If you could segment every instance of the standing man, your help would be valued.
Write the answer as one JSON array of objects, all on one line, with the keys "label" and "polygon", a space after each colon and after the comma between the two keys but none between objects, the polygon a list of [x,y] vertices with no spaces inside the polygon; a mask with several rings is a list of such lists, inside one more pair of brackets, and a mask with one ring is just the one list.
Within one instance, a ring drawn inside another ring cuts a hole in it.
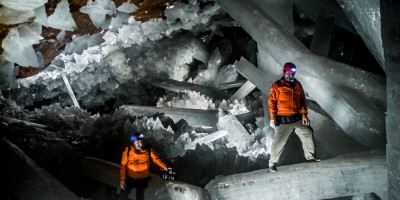
[{"label": "standing man", "polygon": [[151,158],[153,163],[164,170],[168,169],[166,164],[159,158],[154,150],[150,147],[144,147],[142,139],[144,135],[137,133],[131,135],[130,138],[131,143],[130,147],[126,147],[122,155],[121,161],[120,176],[120,182],[121,192],[120,199],[124,200],[128,198],[131,188],[136,188],[136,200],[143,200],[145,188],[147,187],[148,183],[151,178],[150,169]]},{"label": "standing man", "polygon": [[296,72],[296,67],[293,63],[287,62],[283,68],[283,77],[272,85],[268,99],[268,105],[270,112],[270,126],[275,129],[275,135],[272,143],[270,160],[269,161],[269,167],[271,172],[276,172],[277,170],[276,165],[282,153],[290,134],[294,131],[301,140],[306,160],[321,162],[321,160],[314,157],[315,147],[313,139],[313,131],[310,127],[310,121],[307,117],[307,111],[305,94],[301,84],[294,76]]}]

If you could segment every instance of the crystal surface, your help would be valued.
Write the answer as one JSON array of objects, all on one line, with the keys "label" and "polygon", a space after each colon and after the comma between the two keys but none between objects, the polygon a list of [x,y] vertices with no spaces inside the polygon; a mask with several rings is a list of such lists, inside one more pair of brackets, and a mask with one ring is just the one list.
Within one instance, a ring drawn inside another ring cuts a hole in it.
[{"label": "crystal surface", "polygon": [[36,17],[34,21],[42,25],[47,27],[48,25],[48,18],[46,12],[45,7],[44,5],[39,7],[35,9],[34,8],[34,12]]},{"label": "crystal surface", "polygon": [[147,106],[143,106],[125,105],[121,106],[119,112],[126,112],[132,115],[137,116],[146,116],[151,115],[157,113],[163,113],[171,118],[175,121],[179,121],[180,119],[184,119],[192,126],[196,126],[203,127],[201,126],[210,127],[215,127],[218,121],[217,114],[218,112],[215,110],[205,110],[195,109],[173,108],[153,107]]},{"label": "crystal surface", "polygon": [[74,30],[78,28],[70,12],[69,4],[67,0],[62,0],[62,1],[58,3],[56,8],[53,14],[48,17],[48,26],[54,28],[62,30],[74,31]]},{"label": "crystal surface", "polygon": [[106,19],[106,15],[111,15],[115,13],[116,11],[115,5],[113,1],[107,0],[98,0],[92,1],[94,0],[88,0],[86,6],[80,7],[80,12],[88,14],[94,25],[98,28],[104,23]]},{"label": "crystal surface", "polygon": [[380,7],[379,0],[354,1],[348,0],[337,0],[342,9],[348,17],[356,30],[360,35],[363,40],[368,48],[372,53],[382,68],[385,69],[384,64],[384,58],[382,41],[381,36],[381,20]]},{"label": "crystal surface", "polygon": [[10,84],[15,81],[15,77],[13,71],[13,67],[14,69],[13,63],[10,62],[5,59],[4,56],[0,56],[0,82],[1,88],[2,90],[10,87]]},{"label": "crystal surface", "polygon": [[[286,166],[278,167],[278,172],[272,173],[264,169],[251,172],[227,176],[221,176],[208,183],[205,187],[210,193],[212,199],[288,199],[298,197],[305,199],[327,199],[336,197],[351,196],[358,195],[380,191],[387,191],[387,171],[385,155],[381,152],[369,151],[371,152],[363,152],[347,154],[317,163],[305,163]],[[282,185],[287,185],[288,189],[281,189]],[[351,182],[353,184],[342,184]]]},{"label": "crystal surface", "polygon": [[240,87],[239,90],[234,93],[230,98],[233,99],[241,99],[245,98],[248,94],[252,92],[256,86],[249,81],[248,81]]},{"label": "crystal surface", "polygon": [[49,1],[47,0],[15,0],[11,1],[7,0],[0,0],[0,4],[9,8],[15,9],[16,10],[27,11],[32,10],[41,6],[42,6]]},{"label": "crystal surface", "polygon": [[197,144],[201,145],[204,144],[208,144],[227,135],[228,133],[227,131],[221,130],[223,131],[218,131],[210,134],[201,138],[197,139],[186,145],[185,144],[185,149],[194,149]]},{"label": "crystal surface", "polygon": [[131,3],[130,4],[130,0],[127,2],[125,2],[118,7],[117,9],[119,12],[132,13],[136,12],[138,8],[135,4]]},{"label": "crystal surface", "polygon": [[32,46],[33,44],[37,44],[42,38],[40,34],[42,29],[37,29],[35,24],[28,25],[24,24],[12,29],[11,29],[6,37],[2,43],[2,47],[4,50],[4,55],[7,60],[18,64],[22,66],[26,66],[39,67],[39,64],[36,55]]},{"label": "crystal surface", "polygon": [[0,23],[3,24],[11,25],[12,24],[17,24],[27,22],[30,18],[34,17],[35,13],[31,10],[25,11],[16,10],[9,8],[3,6],[3,7],[0,8]]},{"label": "crystal surface", "polygon": [[[385,82],[384,77],[373,73],[358,69],[354,67],[312,54],[304,45],[285,29],[280,26],[277,22],[267,15],[253,4],[239,1],[234,1],[218,0],[217,2],[237,21],[242,25],[243,29],[245,29],[262,48],[269,52],[272,57],[281,65],[289,61],[293,62],[300,67],[299,72],[328,82],[332,84],[338,84],[361,91],[366,95],[372,96],[383,101],[386,95]],[[276,66],[272,67],[279,69],[282,67]]]},{"label": "crystal surface", "polygon": [[[382,89],[386,88],[384,80],[358,69],[349,69],[347,65],[331,64],[298,47],[295,41],[286,41],[280,26],[272,25],[262,31],[263,38],[256,41],[241,30],[241,20],[234,21],[220,8],[218,0],[192,0],[166,4],[166,17],[135,21],[136,13],[128,14],[134,7],[129,0],[116,8],[110,0],[91,0],[86,6],[101,5],[102,13],[96,13],[97,7],[88,14],[98,18],[99,33],[84,35],[89,30],[59,31],[45,40],[38,39],[43,44],[54,42],[58,44],[57,51],[63,51],[47,66],[49,56],[38,51],[29,54],[36,56],[39,67],[47,67],[41,73],[14,81],[10,79],[10,88],[3,89],[4,98],[0,95],[1,107],[2,122],[0,126],[2,133],[13,139],[43,163],[48,164],[62,172],[61,177],[69,175],[67,170],[79,160],[68,152],[80,153],[91,152],[118,163],[118,155],[132,130],[143,132],[146,140],[159,150],[160,156],[169,160],[185,185],[173,184],[160,187],[148,194],[154,199],[210,199],[191,190],[191,184],[204,186],[216,176],[242,173],[265,168],[274,132],[268,125],[268,115],[263,115],[260,108],[262,97],[265,101],[271,83],[281,76],[281,64],[286,59],[305,59],[299,66],[300,71],[296,76],[304,84],[307,94],[310,119],[313,127],[318,156],[324,159],[361,149],[374,143],[384,146],[381,136],[385,131],[383,123],[396,124],[397,120],[395,101],[388,101],[392,109],[386,114],[373,103],[387,102],[385,98],[392,99],[398,88],[393,67],[387,95]],[[291,36],[292,16],[298,14],[303,22],[305,16],[298,10],[299,1],[283,1],[266,0],[256,3],[264,12],[261,16],[270,16],[287,30]],[[301,144],[293,133],[278,167],[279,174],[281,166],[304,162]],[[236,87],[244,85],[244,77],[257,87],[252,93],[238,91],[241,101],[222,98],[211,98],[223,90],[232,95]],[[34,22],[39,25],[29,29],[40,34],[40,25],[46,26],[47,20],[45,6],[34,8]],[[108,182],[101,186],[85,191],[95,196],[80,198],[101,199],[106,198],[104,194],[114,195],[115,189],[107,186]],[[349,178],[340,182],[344,185],[336,194],[325,198],[334,198],[343,195],[352,195],[358,199],[369,195],[341,192],[346,189],[351,190],[354,176],[349,172]],[[18,69],[13,62],[6,60],[0,64],[6,76],[15,76]],[[259,54],[259,68],[244,64],[243,60],[231,65],[240,53],[253,64],[258,62],[255,55]],[[84,108],[91,108],[90,112],[75,107],[64,82],[68,76],[69,92],[76,95],[76,100]],[[394,151],[389,153],[388,168],[395,172],[398,153]],[[149,84],[150,77],[165,80],[172,80],[161,87]],[[36,39],[26,39],[30,33],[23,30],[23,48],[25,43],[40,49],[40,45],[32,44]],[[208,87],[208,96],[196,91],[194,81]],[[246,15],[246,6],[240,6],[240,12],[247,21],[243,24],[244,28],[253,16]],[[69,1],[74,18],[79,10],[78,1]],[[241,188],[256,188],[260,182],[242,182]],[[17,101],[10,110],[5,106],[10,96]],[[329,2],[323,0],[306,5],[316,11],[316,6]],[[386,191],[362,190],[368,193],[374,192],[384,200]],[[296,167],[295,177],[308,172],[306,168]],[[395,133],[388,136],[389,144],[396,144]],[[118,174],[111,172],[113,177],[118,189]],[[275,48],[274,41],[282,42],[283,48]],[[258,17],[256,25],[262,27],[263,17]],[[397,126],[388,126],[387,131],[393,133]],[[363,83],[363,79],[370,84],[376,84],[375,89]],[[357,163],[360,156],[347,158]],[[124,106],[138,106],[129,112]],[[293,188],[299,187],[304,182],[295,182]],[[301,24],[301,30],[313,26]],[[142,110],[139,105],[151,105]],[[226,133],[222,138],[214,133]],[[46,35],[50,29],[53,34],[52,29],[43,28]],[[392,173],[392,180],[396,180],[396,173]],[[299,193],[294,193],[290,198],[296,198]],[[344,68],[344,74],[335,72]],[[245,5],[252,2],[237,1]],[[279,34],[269,37],[275,30]],[[236,179],[224,186],[236,183]],[[291,8],[282,9],[283,4]],[[328,65],[327,69],[317,65]],[[370,185],[359,185],[365,189]],[[251,200],[253,194],[245,196]],[[217,126],[224,130],[217,132]],[[25,54],[17,54],[24,59]],[[164,108],[152,107],[156,104]],[[50,102],[51,106],[41,105]],[[396,60],[390,53],[389,58]],[[145,3],[138,5],[142,9]],[[10,50],[4,52],[16,54]],[[388,145],[388,149],[396,147]],[[99,172],[106,174],[107,170]]]},{"label": "crystal surface", "polygon": [[76,108],[77,106],[79,109],[79,105],[74,94],[74,92],[73,92],[68,80],[68,79],[65,74],[66,73],[61,73],[61,76],[64,82],[66,87],[67,87],[68,92]]},{"label": "crystal surface", "polygon": [[244,154],[249,149],[247,149],[254,140],[254,139],[237,119],[234,115],[224,115],[226,116],[219,117],[219,119],[217,125],[219,131],[223,130],[228,132],[228,136],[227,134],[226,137],[228,141],[227,147],[236,147],[239,154],[240,155]]}]

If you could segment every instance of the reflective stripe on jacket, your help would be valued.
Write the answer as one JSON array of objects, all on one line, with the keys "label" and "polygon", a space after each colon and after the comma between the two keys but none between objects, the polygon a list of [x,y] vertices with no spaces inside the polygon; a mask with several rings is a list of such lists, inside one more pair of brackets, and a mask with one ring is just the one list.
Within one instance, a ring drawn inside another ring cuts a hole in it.
[{"label": "reflective stripe on jacket", "polygon": [[276,115],[283,116],[291,116],[298,115],[300,112],[304,118],[307,116],[307,110],[305,94],[302,86],[300,82],[296,79],[294,80],[296,84],[294,88],[291,87],[289,83],[285,81],[283,77],[272,85],[270,93],[268,99],[268,105],[270,112],[271,120],[276,120]]},{"label": "reflective stripe on jacket", "polygon": [[[147,147],[146,149],[138,150],[131,146],[129,154],[129,158],[127,158],[128,154],[129,147],[126,147],[122,155],[121,162],[120,174],[120,178],[121,182],[126,180],[126,175],[127,175],[132,178],[139,179],[147,177],[151,176],[150,175],[150,164],[149,153]],[[154,149],[151,148],[151,158],[154,164],[163,169],[166,169],[167,167],[165,163],[161,161],[161,160],[157,155],[154,150]]]}]

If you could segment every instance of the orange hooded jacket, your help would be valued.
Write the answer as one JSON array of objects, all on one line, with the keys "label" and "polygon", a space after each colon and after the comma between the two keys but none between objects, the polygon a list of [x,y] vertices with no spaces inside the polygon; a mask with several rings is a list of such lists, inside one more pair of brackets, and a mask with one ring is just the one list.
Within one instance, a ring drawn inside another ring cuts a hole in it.
[{"label": "orange hooded jacket", "polygon": [[301,113],[303,118],[307,116],[307,110],[305,94],[302,86],[300,82],[296,79],[294,80],[296,84],[294,88],[291,87],[289,83],[285,81],[283,77],[274,83],[273,83],[268,99],[268,105],[270,112],[270,120],[276,120],[276,115],[283,116],[293,116],[297,115]]},{"label": "orange hooded jacket", "polygon": [[[138,150],[131,146],[131,148],[127,147],[125,149],[122,155],[121,162],[120,174],[120,178],[121,182],[126,180],[126,175],[127,175],[132,178],[137,179],[145,178],[150,176],[150,160],[148,151],[147,147],[146,149]],[[156,165],[163,169],[167,169],[167,165],[163,162],[161,160],[156,154],[154,150],[154,149],[151,148],[151,158]],[[130,148],[129,157],[128,159],[127,155],[128,157],[128,151]]]}]

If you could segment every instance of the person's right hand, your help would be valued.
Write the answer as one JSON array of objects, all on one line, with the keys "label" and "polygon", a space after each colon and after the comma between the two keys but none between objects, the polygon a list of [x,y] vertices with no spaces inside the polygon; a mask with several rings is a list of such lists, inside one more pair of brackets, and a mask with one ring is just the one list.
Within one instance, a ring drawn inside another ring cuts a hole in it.
[{"label": "person's right hand", "polygon": [[120,187],[123,191],[124,190],[126,189],[126,185],[124,181],[120,181]]},{"label": "person's right hand", "polygon": [[310,126],[310,121],[307,117],[303,117],[302,120],[303,125],[308,126]]},{"label": "person's right hand", "polygon": [[270,120],[270,128],[271,126],[274,130],[276,128],[275,121],[276,120]]}]

